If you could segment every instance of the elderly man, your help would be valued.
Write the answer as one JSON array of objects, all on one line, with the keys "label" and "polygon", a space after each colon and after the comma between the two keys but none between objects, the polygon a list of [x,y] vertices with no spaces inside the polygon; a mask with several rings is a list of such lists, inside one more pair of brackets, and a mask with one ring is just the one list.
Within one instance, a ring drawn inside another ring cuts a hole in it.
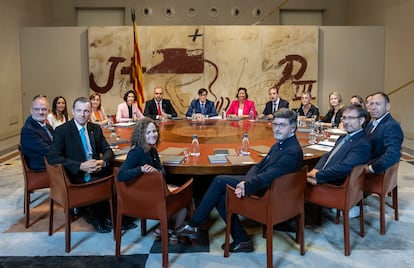
[{"label": "elderly man", "polygon": [[[267,156],[260,162],[251,168],[245,176],[237,175],[220,175],[215,177],[213,181],[188,224],[177,230],[177,236],[197,236],[198,232],[198,226],[202,223],[207,220],[210,213],[215,206],[221,217],[226,221],[226,208],[225,204],[226,188],[227,184],[236,188],[234,194],[240,198],[246,195],[262,193],[265,189],[269,187],[274,179],[286,174],[298,171],[304,165],[302,149],[295,135],[296,125],[296,114],[291,110],[283,108],[274,113],[273,130],[274,136],[277,141],[271,148]],[[238,217],[233,217],[232,222],[227,224],[232,224],[231,233],[233,240],[230,246],[230,252],[250,252],[254,250],[253,242],[249,237],[243,227]]]},{"label": "elderly man", "polygon": [[288,101],[281,98],[279,96],[275,87],[273,87],[269,89],[269,97],[270,101],[267,102],[265,107],[263,113],[259,115],[259,119],[265,118],[269,119],[273,119],[273,114],[278,110],[282,108],[289,108],[289,103]]},{"label": "elderly man", "polygon": [[163,97],[163,88],[161,87],[155,87],[154,92],[154,98],[151,100],[146,101],[144,112],[144,116],[148,117],[152,119],[168,119],[173,117],[177,117],[177,114],[175,110],[170,101],[171,100],[165,99]]},{"label": "elderly man", "polygon": [[31,115],[27,118],[25,123],[21,130],[21,140],[20,138],[21,149],[31,170],[45,170],[45,166],[43,158],[47,155],[48,151],[53,139],[54,129],[47,123],[47,116],[49,112],[49,104],[47,98],[41,95],[38,95],[33,98],[31,106]]}]

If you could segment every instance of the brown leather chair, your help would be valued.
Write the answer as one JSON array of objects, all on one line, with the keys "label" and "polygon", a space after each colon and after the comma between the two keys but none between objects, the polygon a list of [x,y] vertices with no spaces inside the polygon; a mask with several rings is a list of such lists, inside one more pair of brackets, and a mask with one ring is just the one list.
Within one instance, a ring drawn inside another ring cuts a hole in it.
[{"label": "brown leather chair", "polygon": [[384,236],[386,232],[385,223],[385,199],[387,194],[391,193],[392,199],[392,207],[394,210],[394,217],[397,222],[399,220],[398,209],[398,189],[397,182],[399,162],[390,167],[382,174],[366,174],[363,183],[363,191],[366,193],[374,193],[379,195],[380,201],[380,234]]},{"label": "brown leather chair", "polygon": [[[193,199],[192,184],[193,180],[191,179],[174,191],[170,192],[161,172],[146,173],[134,179],[124,182],[119,182],[117,179],[119,168],[115,167],[114,172],[117,201],[115,233],[116,247],[116,256],[120,256],[121,232],[121,220],[123,215],[138,218],[145,222],[145,219],[149,219],[160,220],[162,251],[162,267],[168,267],[168,219],[173,215],[183,208],[187,208],[192,216],[193,208]],[[145,223],[141,229],[141,235],[146,235]]]},{"label": "brown leather chair", "polygon": [[20,158],[22,163],[23,168],[24,182],[24,202],[25,224],[25,228],[29,228],[30,216],[30,196],[33,191],[40,189],[49,188],[49,174],[45,171],[39,171],[31,170],[28,165],[24,155],[21,150],[21,146],[18,144],[18,149],[20,154]]},{"label": "brown leather chair", "polygon": [[265,232],[267,252],[267,267],[273,267],[273,225],[283,222],[291,218],[296,217],[296,225],[297,231],[296,236],[296,240],[300,245],[300,254],[304,256],[304,191],[306,183],[306,177],[307,167],[303,167],[300,171],[284,175],[274,180],[263,196],[258,196],[252,195],[239,198],[234,194],[235,189],[227,184],[226,195],[227,221],[225,242],[224,257],[229,257],[229,240],[231,228],[231,218],[233,214],[239,214],[248,218],[252,219],[265,225],[266,232]]},{"label": "brown leather chair", "polygon": [[[337,214],[335,222],[337,225],[339,222],[339,211],[342,211],[343,218],[344,240],[344,252],[345,256],[350,256],[349,215],[349,210],[354,206],[358,204],[360,205],[360,236],[364,238],[364,224],[362,200],[363,196],[362,185],[364,177],[364,165],[358,165],[352,169],[351,174],[346,179],[343,184],[338,186],[327,183],[314,185],[307,183],[305,191],[305,201],[324,207],[333,208],[337,208]],[[320,214],[319,216],[319,222],[320,220]]]},{"label": "brown leather chair", "polygon": [[71,235],[71,226],[72,212],[74,208],[86,206],[103,201],[109,201],[112,219],[114,218],[113,207],[114,196],[113,181],[113,175],[101,179],[81,184],[72,184],[65,171],[62,165],[50,165],[45,157],[46,168],[50,178],[50,207],[49,230],[49,235],[52,235],[53,231],[53,226],[54,204],[55,202],[63,207],[65,215],[65,236],[66,246],[65,251],[70,253]]}]

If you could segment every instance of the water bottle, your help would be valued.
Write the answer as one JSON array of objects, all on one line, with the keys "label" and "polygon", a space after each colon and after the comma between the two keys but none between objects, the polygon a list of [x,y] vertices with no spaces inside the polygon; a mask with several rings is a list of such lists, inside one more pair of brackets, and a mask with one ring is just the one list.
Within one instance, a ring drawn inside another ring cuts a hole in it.
[{"label": "water bottle", "polygon": [[192,121],[196,121],[197,119],[196,112],[195,114],[195,109],[193,109],[192,112]]},{"label": "water bottle", "polygon": [[112,129],[113,127],[113,123],[112,116],[109,116],[108,119],[107,125],[108,129]]},{"label": "water bottle", "polygon": [[242,141],[242,146],[240,152],[241,155],[250,155],[249,148],[249,143],[248,134],[246,133],[244,133]]},{"label": "water bottle", "polygon": [[254,119],[254,113],[252,109],[252,107],[249,112],[249,120],[253,121]]},{"label": "water bottle", "polygon": [[297,126],[298,128],[301,127],[301,119],[300,112],[297,112]]},{"label": "water bottle", "polygon": [[311,131],[315,132],[315,117],[317,116],[312,116],[311,121]]},{"label": "water bottle", "polygon": [[117,135],[114,128],[113,130],[112,128],[110,136],[109,141],[111,147],[115,147],[117,142]]},{"label": "water bottle", "polygon": [[226,119],[227,115],[226,117],[226,112],[224,108],[222,111],[222,119],[225,120],[226,120]]},{"label": "water bottle", "polygon": [[200,154],[200,151],[198,138],[196,134],[194,134],[193,137],[192,144],[191,142],[190,155],[192,156],[196,156],[197,158]]}]

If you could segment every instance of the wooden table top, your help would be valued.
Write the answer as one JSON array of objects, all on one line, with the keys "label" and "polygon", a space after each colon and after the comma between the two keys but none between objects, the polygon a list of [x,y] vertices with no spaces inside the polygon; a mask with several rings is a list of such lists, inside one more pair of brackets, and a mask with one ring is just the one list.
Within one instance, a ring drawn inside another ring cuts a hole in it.
[{"label": "wooden table top", "polygon": [[[168,174],[205,175],[232,174],[245,174],[253,164],[232,165],[229,161],[223,164],[211,164],[208,159],[208,155],[214,155],[214,149],[223,148],[233,148],[238,153],[244,133],[248,133],[250,147],[259,146],[263,145],[269,148],[275,143],[271,122],[263,122],[244,120],[236,121],[209,119],[204,122],[185,120],[159,122],[161,143],[157,149],[160,154],[164,150],[172,147],[183,148],[188,148],[191,144],[193,135],[197,134],[200,144],[200,157],[190,156],[185,161],[177,165],[163,164]],[[309,167],[313,167],[319,159],[326,152],[314,150],[307,148],[303,148],[304,153],[308,153],[313,155],[304,157],[306,163]],[[129,140],[133,127],[116,127],[116,134],[123,139]],[[297,132],[296,134],[303,147],[308,145],[308,132]],[[260,152],[250,149],[250,156],[255,162],[259,162],[263,157]],[[124,160],[117,159],[114,164],[121,164]],[[109,130],[104,130],[105,135],[109,136]],[[128,143],[122,146],[129,146]]]}]

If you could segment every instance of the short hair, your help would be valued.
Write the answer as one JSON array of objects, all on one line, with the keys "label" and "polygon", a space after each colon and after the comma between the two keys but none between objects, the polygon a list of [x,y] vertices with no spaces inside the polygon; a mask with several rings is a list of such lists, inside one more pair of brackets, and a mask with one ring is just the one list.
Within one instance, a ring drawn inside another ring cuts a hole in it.
[{"label": "short hair", "polygon": [[344,111],[356,110],[358,115],[358,118],[360,118],[362,117],[366,119],[368,112],[364,107],[359,104],[351,104],[344,107]]},{"label": "short hair", "polygon": [[158,133],[158,137],[156,142],[156,146],[158,146],[160,142],[160,134],[158,126],[155,122],[155,121],[149,118],[145,117],[138,121],[132,133],[130,140],[130,145],[132,146],[136,146],[140,147],[146,152],[150,151],[151,147],[146,143],[145,134],[147,128],[150,123],[154,124]]},{"label": "short hair", "polygon": [[38,99],[46,99],[47,101],[47,96],[46,95],[38,94],[39,95],[35,95],[32,99],[32,103],[33,102]]},{"label": "short hair", "polygon": [[371,96],[380,95],[384,98],[386,103],[390,103],[390,101],[389,97],[386,93],[382,92],[376,92],[372,94],[371,95]]},{"label": "short hair", "polygon": [[102,100],[101,95],[98,93],[92,93],[89,98],[90,102],[91,101],[97,96],[98,96],[100,101],[98,106],[97,109],[100,110],[101,110]]},{"label": "short hair", "polygon": [[278,94],[278,89],[274,86],[273,86],[269,88],[268,91],[269,92],[271,92],[269,91],[273,89],[276,90],[276,94]]},{"label": "short hair", "polygon": [[245,91],[246,99],[248,99],[248,96],[247,89],[243,87],[239,87],[236,95],[236,98],[238,98],[238,93],[242,90],[244,90]]},{"label": "short hair", "polygon": [[74,100],[72,108],[75,109],[75,107],[76,103],[80,102],[81,103],[89,103],[91,104],[90,100],[86,97],[79,97]]},{"label": "short hair", "polygon": [[208,93],[207,89],[203,88],[200,88],[198,91],[198,95],[202,95],[204,93],[208,94]]},{"label": "short hair", "polygon": [[303,95],[307,95],[310,99],[311,97],[311,93],[308,91],[303,91],[301,94],[301,98]]},{"label": "short hair", "polygon": [[291,126],[296,128],[297,122],[297,115],[294,111],[287,108],[280,108],[282,109],[278,109],[274,114],[274,118],[279,118],[288,119],[289,123]]},{"label": "short hair", "polygon": [[127,102],[128,95],[131,93],[134,95],[134,101],[138,100],[137,99],[137,96],[134,90],[128,90],[124,95],[123,99],[124,99],[125,102]]}]

